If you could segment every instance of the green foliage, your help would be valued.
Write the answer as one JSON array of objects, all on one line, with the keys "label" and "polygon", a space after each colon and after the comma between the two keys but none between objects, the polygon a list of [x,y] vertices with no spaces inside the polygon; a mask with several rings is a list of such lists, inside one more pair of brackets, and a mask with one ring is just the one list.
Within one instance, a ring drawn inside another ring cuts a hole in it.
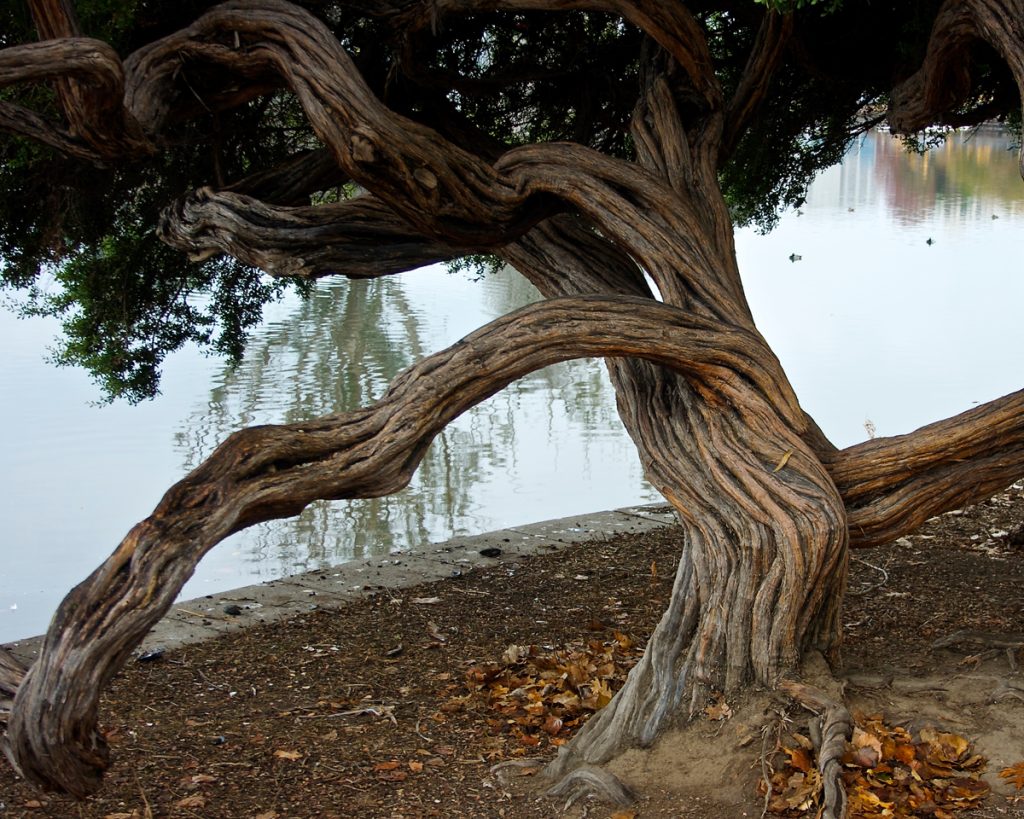
[{"label": "green foliage", "polygon": [[446,263],[449,272],[453,274],[461,274],[477,281],[495,274],[505,266],[505,262],[500,257],[493,255],[471,255],[454,259]]},{"label": "green foliage", "polygon": [[0,252],[0,287],[21,293],[13,299],[24,314],[57,316],[64,330],[53,357],[57,364],[81,366],[90,371],[107,400],[122,398],[135,402],[157,394],[161,364],[167,355],[191,342],[220,355],[241,356],[247,331],[259,322],[264,304],[280,295],[287,283],[267,280],[259,271],[222,256],[197,264],[160,242],[154,231],[162,209],[182,193],[220,175],[235,178],[269,158],[289,156],[308,136],[280,127],[280,120],[295,107],[289,100],[271,100],[251,105],[216,122],[200,122],[183,131],[181,142],[150,161],[102,169],[56,156],[48,149],[17,138],[0,138]]}]

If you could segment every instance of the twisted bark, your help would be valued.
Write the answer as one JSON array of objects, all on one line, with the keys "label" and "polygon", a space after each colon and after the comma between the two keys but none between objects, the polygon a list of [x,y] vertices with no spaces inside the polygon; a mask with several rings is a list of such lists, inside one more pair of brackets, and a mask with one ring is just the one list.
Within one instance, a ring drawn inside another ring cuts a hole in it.
[{"label": "twisted bark", "polygon": [[414,230],[374,196],[364,195],[338,203],[299,207],[276,206],[237,193],[201,188],[180,199],[164,212],[157,232],[163,241],[186,252],[195,261],[223,252],[276,276],[313,279],[339,273],[351,278],[374,277],[397,273],[467,254],[466,250],[435,241]]}]

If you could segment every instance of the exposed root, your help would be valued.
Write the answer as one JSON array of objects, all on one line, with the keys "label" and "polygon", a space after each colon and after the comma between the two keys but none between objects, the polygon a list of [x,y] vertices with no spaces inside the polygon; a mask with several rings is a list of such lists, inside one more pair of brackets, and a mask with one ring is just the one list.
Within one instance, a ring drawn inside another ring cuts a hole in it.
[{"label": "exposed root", "polygon": [[1024,688],[1017,686],[1006,680],[1002,680],[993,692],[989,699],[990,704],[1009,697],[1018,699],[1024,702]]},{"label": "exposed root", "polygon": [[494,765],[489,769],[489,773],[497,778],[499,782],[506,783],[508,779],[508,773],[510,769],[519,769],[542,768],[545,764],[546,760],[539,758],[523,758],[502,762]]},{"label": "exposed root", "polygon": [[562,810],[566,810],[582,797],[590,796],[623,807],[633,804],[638,797],[616,777],[604,769],[588,765],[584,765],[567,774],[545,792],[546,796],[558,798],[568,797]]},{"label": "exposed root", "polygon": [[786,679],[780,685],[780,689],[807,709],[819,715],[818,729],[814,738],[818,754],[818,769],[821,775],[824,789],[822,819],[843,819],[846,814],[846,793],[841,780],[842,769],[841,760],[847,741],[852,734],[852,718],[847,708],[842,703],[832,699],[818,688]]},{"label": "exposed root", "polygon": [[1017,672],[1019,668],[1017,654],[1024,646],[1024,635],[1018,634],[995,634],[987,632],[964,630],[960,630],[937,640],[932,643],[931,648],[936,649],[966,644],[986,647],[990,650],[965,659],[965,661],[974,661],[978,663],[993,656],[997,656],[1000,650],[1004,649],[1011,672]]}]

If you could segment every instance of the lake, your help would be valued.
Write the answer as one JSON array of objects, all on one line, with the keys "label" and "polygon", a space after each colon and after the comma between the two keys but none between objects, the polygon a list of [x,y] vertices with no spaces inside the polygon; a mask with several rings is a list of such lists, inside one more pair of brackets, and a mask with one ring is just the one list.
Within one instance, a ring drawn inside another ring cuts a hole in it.
[{"label": "lake", "polygon": [[[150,512],[163,493],[237,427],[255,423],[290,422],[367,403],[380,395],[397,371],[538,295],[511,270],[477,282],[435,267],[375,281],[325,282],[308,301],[292,297],[270,307],[241,364],[233,368],[188,348],[167,361],[162,396],[141,406],[92,406],[98,394],[85,373],[54,368],[43,361],[57,328],[50,320],[20,320],[0,310],[6,354],[0,364],[5,397],[0,414],[5,468],[0,476],[3,558],[0,574],[0,642],[42,632],[61,597],[105,558],[132,525]],[[856,144],[842,164],[817,179],[801,212],[789,212],[767,237],[745,228],[736,235],[741,267],[758,325],[777,351],[806,409],[840,447],[866,439],[869,421],[881,436],[901,433],[1022,387],[1018,364],[1024,331],[1019,315],[1024,289],[1024,188],[1006,138],[988,131],[958,136],[924,156],[908,155],[886,134],[872,133]],[[660,499],[644,479],[633,448],[615,414],[614,396],[599,361],[575,361],[549,368],[516,383],[461,418],[436,439],[411,486],[392,498],[316,504],[296,519],[257,526],[220,544],[201,563],[182,595],[191,597],[450,536]]]}]

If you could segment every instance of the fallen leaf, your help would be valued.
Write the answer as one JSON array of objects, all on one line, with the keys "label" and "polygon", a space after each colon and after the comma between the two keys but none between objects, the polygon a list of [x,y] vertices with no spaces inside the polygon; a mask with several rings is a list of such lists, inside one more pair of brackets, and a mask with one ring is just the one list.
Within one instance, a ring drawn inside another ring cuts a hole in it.
[{"label": "fallen leaf", "polygon": [[278,819],[279,814],[273,810],[268,811],[264,812],[255,815],[253,819]]},{"label": "fallen leaf", "polygon": [[417,761],[410,761],[408,764],[409,769],[415,773],[423,772],[422,771],[424,767],[424,763]]},{"label": "fallen leaf", "polygon": [[732,715],[731,707],[726,702],[724,695],[718,693],[713,695],[714,701],[705,708],[705,713],[708,718],[715,721],[729,719]]},{"label": "fallen leaf", "polygon": [[293,761],[301,759],[303,756],[302,752],[287,750],[274,750],[274,756],[278,758]]},{"label": "fallen leaf", "polygon": [[544,732],[552,736],[558,733],[563,728],[563,720],[553,715],[549,715],[541,727]]},{"label": "fallen leaf", "polygon": [[396,760],[392,760],[390,761],[377,763],[373,766],[375,771],[391,771],[397,769],[401,764]]},{"label": "fallen leaf", "polygon": [[783,747],[783,751],[788,755],[790,766],[801,772],[806,773],[814,767],[813,759],[807,750],[801,747],[793,748]]},{"label": "fallen leaf", "polygon": [[174,803],[176,807],[185,808],[200,808],[205,806],[206,802],[206,798],[200,794],[195,794],[181,799]]},{"label": "fallen leaf", "polygon": [[412,598],[411,602],[415,604],[427,605],[432,604],[440,603],[442,598],[438,597],[418,597],[416,598]]},{"label": "fallen leaf", "polygon": [[610,815],[610,819],[635,819],[638,815],[637,811],[631,810],[626,810],[622,811],[618,811]]},{"label": "fallen leaf", "polygon": [[1024,761],[1022,761],[1003,769],[999,773],[1000,777],[1012,782],[1016,790],[1024,790]]}]

